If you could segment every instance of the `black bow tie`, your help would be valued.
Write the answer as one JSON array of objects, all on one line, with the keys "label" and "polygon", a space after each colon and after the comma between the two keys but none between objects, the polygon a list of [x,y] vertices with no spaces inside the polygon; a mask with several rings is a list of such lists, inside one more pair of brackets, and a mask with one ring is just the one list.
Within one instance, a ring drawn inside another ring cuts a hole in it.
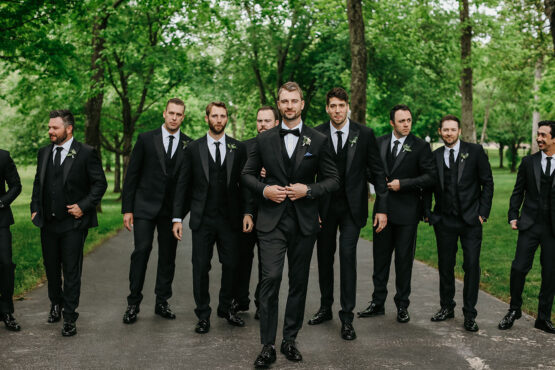
[{"label": "black bow tie", "polygon": [[284,136],[288,134],[292,134],[298,137],[300,136],[300,133],[298,129],[289,130],[285,129],[280,129],[279,132],[280,136],[284,137]]}]

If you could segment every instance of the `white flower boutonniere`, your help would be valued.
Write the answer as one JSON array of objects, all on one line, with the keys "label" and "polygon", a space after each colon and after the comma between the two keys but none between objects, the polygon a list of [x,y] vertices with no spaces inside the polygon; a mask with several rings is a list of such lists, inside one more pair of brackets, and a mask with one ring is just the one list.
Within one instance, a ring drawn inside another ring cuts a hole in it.
[{"label": "white flower boutonniere", "polygon": [[305,136],[303,136],[303,139],[302,146],[310,146],[311,142],[311,139],[309,137]]},{"label": "white flower boutonniere", "polygon": [[460,154],[461,158],[461,162],[467,159],[469,155],[469,153],[462,153]]},{"label": "white flower boutonniere", "polygon": [[188,144],[188,141],[186,140],[182,140],[182,149],[185,150]]},{"label": "white flower boutonniere", "polygon": [[410,145],[406,144],[404,144],[402,148],[403,148],[403,151],[407,152],[411,152],[412,150]]},{"label": "white flower boutonniere", "polygon": [[352,147],[356,144],[358,139],[358,135],[356,136],[349,141],[351,147]]},{"label": "white flower boutonniere", "polygon": [[231,143],[229,143],[228,142],[227,147],[230,153],[231,151],[232,153],[232,151],[237,149],[236,145]]},{"label": "white flower boutonniere", "polygon": [[71,149],[67,155],[67,157],[69,157],[73,159],[73,157],[74,159],[77,153],[75,150],[76,149]]}]

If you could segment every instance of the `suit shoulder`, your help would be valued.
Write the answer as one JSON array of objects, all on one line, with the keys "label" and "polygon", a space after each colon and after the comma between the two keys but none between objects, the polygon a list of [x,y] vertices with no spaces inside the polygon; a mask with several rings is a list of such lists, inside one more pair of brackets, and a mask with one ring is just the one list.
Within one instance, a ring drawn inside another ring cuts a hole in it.
[{"label": "suit shoulder", "polygon": [[329,125],[329,122],[325,122],[313,128],[316,130],[322,133],[324,133],[327,125]]},{"label": "suit shoulder", "polygon": [[440,147],[434,150],[433,151],[434,154],[438,154],[442,152],[443,152],[445,146],[440,146]]},{"label": "suit shoulder", "polygon": [[315,138],[317,138],[321,140],[326,140],[327,138],[325,134],[315,129],[308,126],[306,126],[306,133],[311,135]]},{"label": "suit shoulder", "polygon": [[6,158],[10,157],[10,155],[8,151],[6,150],[0,149],[0,158]]},{"label": "suit shoulder", "polygon": [[180,138],[182,141],[191,142],[193,141],[193,139],[187,135],[182,132],[180,132]]}]

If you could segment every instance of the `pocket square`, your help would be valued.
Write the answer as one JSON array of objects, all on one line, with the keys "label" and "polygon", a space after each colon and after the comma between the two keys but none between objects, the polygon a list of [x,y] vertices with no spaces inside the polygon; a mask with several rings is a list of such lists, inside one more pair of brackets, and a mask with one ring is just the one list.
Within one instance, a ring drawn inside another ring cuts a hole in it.
[{"label": "pocket square", "polygon": [[309,157],[313,156],[312,153],[308,152],[307,151],[304,155],[304,157]]}]

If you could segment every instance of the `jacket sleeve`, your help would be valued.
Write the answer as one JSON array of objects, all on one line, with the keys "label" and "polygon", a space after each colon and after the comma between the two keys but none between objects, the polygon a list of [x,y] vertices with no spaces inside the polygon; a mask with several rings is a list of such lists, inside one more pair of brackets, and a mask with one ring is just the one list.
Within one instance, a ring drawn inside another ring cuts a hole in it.
[{"label": "jacket sleeve", "polygon": [[374,210],[377,213],[387,213],[387,200],[388,192],[385,171],[383,167],[383,163],[381,160],[376,138],[372,130],[369,127],[367,155],[368,177],[368,182],[371,182],[374,186],[376,194],[376,200]]},{"label": "jacket sleeve", "polygon": [[175,185],[173,209],[172,219],[184,219],[189,210],[188,201],[188,194],[190,190],[190,185],[192,166],[192,153],[191,146],[187,146],[185,150],[184,157],[178,172],[178,176]]},{"label": "jacket sleeve", "polygon": [[509,203],[508,222],[518,219],[524,196],[526,184],[526,168],[528,165],[528,157],[525,157],[522,161],[517,174],[516,180],[511,197]]},{"label": "jacket sleeve", "polygon": [[323,143],[319,155],[318,172],[321,176],[316,183],[308,184],[311,188],[313,198],[318,198],[326,194],[328,194],[339,189],[340,185],[340,179],[334,162],[331,155],[331,146],[327,137],[325,137],[325,141]]},{"label": "jacket sleeve", "polygon": [[144,159],[144,142],[143,135],[139,135],[132,152],[124,181],[122,193],[122,213],[134,213],[134,201],[138,183],[142,173],[142,167]]},{"label": "jacket sleeve", "polygon": [[107,183],[99,154],[96,149],[92,149],[89,154],[86,166],[87,174],[90,187],[90,191],[84,198],[77,202],[82,211],[85,212],[93,210],[100,202],[107,188]]},{"label": "jacket sleeve", "polygon": [[5,206],[9,206],[17,197],[21,192],[22,188],[20,178],[15,165],[8,152],[7,157],[7,163],[4,169],[4,177],[8,186],[8,190],[0,199]]},{"label": "jacket sleeve", "polygon": [[431,149],[429,144],[425,143],[422,149],[419,151],[418,156],[417,165],[420,173],[417,177],[400,179],[400,191],[408,191],[421,190],[432,187],[435,183],[436,179],[436,170]]},{"label": "jacket sleeve", "polygon": [[479,215],[488,218],[491,210],[492,204],[492,200],[494,192],[494,183],[490,164],[487,156],[483,148],[480,146],[479,150],[478,167],[478,171],[480,184],[482,188],[481,191],[479,205]]},{"label": "jacket sleeve", "polygon": [[40,175],[42,163],[41,150],[37,154],[37,163],[36,172],[34,180],[31,200],[30,207],[31,214],[39,211],[41,202],[40,195]]}]

